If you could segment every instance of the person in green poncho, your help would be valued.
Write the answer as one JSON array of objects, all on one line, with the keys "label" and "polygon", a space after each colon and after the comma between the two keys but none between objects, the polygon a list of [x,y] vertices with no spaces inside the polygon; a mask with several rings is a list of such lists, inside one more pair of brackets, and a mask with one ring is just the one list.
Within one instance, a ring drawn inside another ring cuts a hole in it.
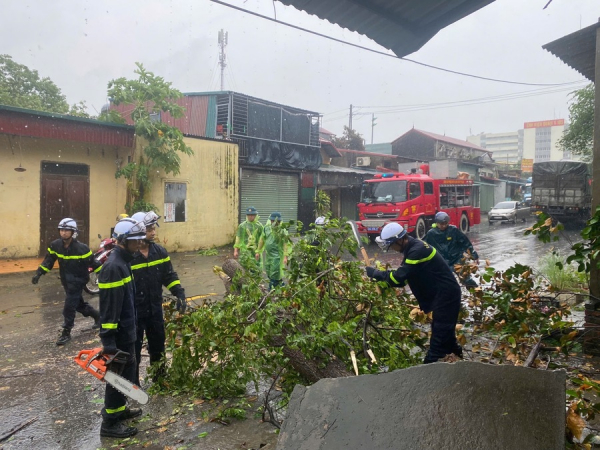
[{"label": "person in green poncho", "polygon": [[237,231],[234,246],[234,258],[236,259],[240,258],[240,263],[244,266],[246,266],[248,262],[253,261],[254,256],[258,248],[258,243],[263,231],[263,226],[257,219],[258,211],[253,206],[246,208],[246,220],[239,225]]},{"label": "person in green poncho", "polygon": [[283,270],[287,263],[287,245],[286,240],[287,230],[279,229],[282,218],[281,213],[277,212],[273,212],[263,230],[262,237],[261,235],[255,257],[258,261],[264,250],[266,253],[264,263],[265,271],[269,280],[269,290],[281,284],[283,279]]}]

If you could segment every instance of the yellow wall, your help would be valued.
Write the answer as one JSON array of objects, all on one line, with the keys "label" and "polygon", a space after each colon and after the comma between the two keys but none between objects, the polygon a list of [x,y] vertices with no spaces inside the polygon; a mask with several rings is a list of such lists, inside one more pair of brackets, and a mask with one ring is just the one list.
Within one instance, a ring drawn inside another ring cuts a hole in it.
[{"label": "yellow wall", "polygon": [[[3,231],[0,240],[0,258],[32,257],[38,255],[40,236],[40,183],[41,161],[55,161],[61,163],[80,163],[89,165],[90,181],[90,202],[89,233],[92,250],[100,243],[96,235],[108,236],[118,214],[124,212],[125,194],[125,181],[115,179],[116,159],[121,158],[126,163],[132,149],[123,147],[107,146],[71,141],[10,136],[0,133],[0,215]],[[13,171],[20,163],[26,172]]]},{"label": "yellow wall", "polygon": [[[159,180],[154,182],[151,194],[147,200],[157,206],[160,216],[164,215],[164,194],[166,182],[187,183],[186,206],[186,222],[164,222],[164,217],[159,222],[157,242],[164,246],[169,251],[188,251],[225,245],[233,242],[238,223],[239,207],[239,189],[238,146],[230,142],[185,137],[185,142],[195,153],[191,156],[181,155],[181,173],[175,176],[163,174]],[[137,151],[141,148],[138,144]]]}]

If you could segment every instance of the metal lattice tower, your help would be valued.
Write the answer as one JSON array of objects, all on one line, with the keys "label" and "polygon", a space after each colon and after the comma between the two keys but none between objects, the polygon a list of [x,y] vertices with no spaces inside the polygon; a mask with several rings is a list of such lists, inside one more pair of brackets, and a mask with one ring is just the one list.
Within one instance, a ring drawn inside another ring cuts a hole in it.
[{"label": "metal lattice tower", "polygon": [[218,42],[220,47],[219,60],[219,64],[221,68],[221,81],[220,90],[223,91],[224,89],[224,73],[226,65],[226,57],[225,48],[228,42],[228,32],[221,29],[218,34]]}]

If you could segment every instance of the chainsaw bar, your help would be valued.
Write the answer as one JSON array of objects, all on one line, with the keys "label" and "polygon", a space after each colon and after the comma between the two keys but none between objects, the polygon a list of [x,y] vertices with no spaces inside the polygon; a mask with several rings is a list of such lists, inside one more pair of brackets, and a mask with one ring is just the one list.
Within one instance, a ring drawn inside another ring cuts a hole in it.
[{"label": "chainsaw bar", "polygon": [[148,394],[145,392],[138,386],[134,384],[122,377],[113,372],[107,371],[104,376],[104,380],[121,393],[143,405],[147,404],[149,400]]}]

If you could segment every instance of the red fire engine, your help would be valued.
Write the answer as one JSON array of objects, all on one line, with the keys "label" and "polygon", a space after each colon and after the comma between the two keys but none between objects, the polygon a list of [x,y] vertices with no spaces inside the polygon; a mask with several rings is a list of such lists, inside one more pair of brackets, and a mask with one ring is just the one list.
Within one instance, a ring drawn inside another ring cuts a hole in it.
[{"label": "red fire engine", "polygon": [[359,214],[358,231],[367,234],[372,241],[379,235],[383,226],[391,222],[398,222],[417,238],[422,239],[431,226],[436,213],[442,211],[449,214],[452,223],[465,232],[472,226],[480,223],[480,209],[474,205],[478,202],[473,181],[468,179],[436,179],[421,173],[402,174],[398,173],[376,174],[373,179],[365,180],[362,187],[361,200],[357,205]]}]

